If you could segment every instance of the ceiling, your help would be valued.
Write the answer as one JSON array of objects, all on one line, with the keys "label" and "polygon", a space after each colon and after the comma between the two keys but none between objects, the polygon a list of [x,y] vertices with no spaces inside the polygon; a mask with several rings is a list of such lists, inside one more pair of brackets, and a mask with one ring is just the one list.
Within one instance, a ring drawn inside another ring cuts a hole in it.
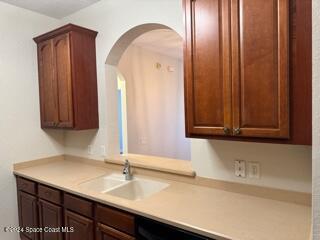
[{"label": "ceiling", "polygon": [[100,1],[101,0],[0,0],[0,1],[23,8],[33,11],[55,18],[60,19],[69,15],[81,9]]},{"label": "ceiling", "polygon": [[181,59],[183,58],[183,40],[181,36],[174,31],[169,29],[160,29],[158,30],[154,30],[146,33],[134,40],[132,44],[152,51],[176,58]]}]

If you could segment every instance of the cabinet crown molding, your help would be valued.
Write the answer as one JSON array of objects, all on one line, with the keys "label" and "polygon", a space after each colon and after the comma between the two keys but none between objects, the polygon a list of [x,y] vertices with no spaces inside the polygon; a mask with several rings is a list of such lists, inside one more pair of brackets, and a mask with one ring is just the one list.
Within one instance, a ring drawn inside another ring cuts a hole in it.
[{"label": "cabinet crown molding", "polygon": [[83,33],[89,35],[93,36],[91,37],[96,37],[98,33],[99,32],[95,31],[79,26],[70,23],[68,24],[63,26],[59,28],[46,33],[38,36],[32,39],[37,43],[39,43],[55,37],[65,33],[73,31],[76,32]]}]

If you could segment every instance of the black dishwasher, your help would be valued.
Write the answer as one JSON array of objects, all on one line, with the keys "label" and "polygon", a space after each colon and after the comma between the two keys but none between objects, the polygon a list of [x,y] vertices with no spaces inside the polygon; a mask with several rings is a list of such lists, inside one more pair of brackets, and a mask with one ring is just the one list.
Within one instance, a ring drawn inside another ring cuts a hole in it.
[{"label": "black dishwasher", "polygon": [[148,219],[142,217],[138,217],[136,222],[137,224],[137,240],[210,240],[207,238],[203,237],[196,234],[192,233],[167,225]]}]

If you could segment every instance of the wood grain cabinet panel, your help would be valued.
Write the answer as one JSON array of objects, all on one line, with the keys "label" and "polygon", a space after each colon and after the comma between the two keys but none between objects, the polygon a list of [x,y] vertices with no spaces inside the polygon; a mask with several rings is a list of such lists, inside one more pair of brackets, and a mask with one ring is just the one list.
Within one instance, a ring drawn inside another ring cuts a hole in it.
[{"label": "wood grain cabinet panel", "polygon": [[69,32],[53,39],[53,47],[54,51],[53,54],[55,70],[55,76],[58,92],[57,90],[58,106],[58,127],[73,127],[73,110],[72,93],[71,70],[70,45]]},{"label": "wood grain cabinet panel", "polygon": [[126,234],[108,226],[98,223],[97,229],[96,232],[96,240],[135,240],[136,238]]},{"label": "wood grain cabinet panel", "polygon": [[60,205],[62,201],[61,192],[62,191],[49,187],[45,186],[41,184],[39,184],[38,189],[38,194],[39,198],[46,200],[53,203],[58,204]]},{"label": "wood grain cabinet panel", "polygon": [[43,128],[48,127],[54,127],[56,122],[58,121],[57,108],[57,94],[56,81],[54,75],[54,70],[53,47],[53,43],[51,39],[42,42],[38,44],[38,57],[39,79],[40,102],[41,120],[41,125]]},{"label": "wood grain cabinet panel", "polygon": [[122,232],[124,232],[131,235],[135,235],[135,219],[134,215],[129,214],[118,210],[116,209],[100,205],[97,205],[95,211],[96,218],[98,222],[102,223],[111,227],[117,229]]},{"label": "wood grain cabinet panel", "polygon": [[90,219],[77,214],[70,211],[66,210],[64,214],[65,222],[65,226],[71,228],[73,228],[74,232],[68,232],[67,231],[65,240],[93,240],[94,238],[94,224],[93,220]]},{"label": "wood grain cabinet panel", "polygon": [[97,78],[96,69],[96,55],[95,40],[97,32],[74,25],[69,24],[58,29],[34,38],[34,40],[38,45],[38,58],[39,78],[41,117],[41,124],[42,128],[55,128],[79,130],[90,129],[99,128],[98,115]]},{"label": "wood grain cabinet panel", "polygon": [[239,1],[232,1],[232,23],[233,29],[232,36],[233,56],[232,60],[233,72],[233,128],[239,130],[235,134],[241,136],[258,137],[289,138],[289,64],[288,60],[289,48],[289,9],[288,0],[241,0]]},{"label": "wood grain cabinet panel", "polygon": [[230,95],[231,87],[230,60],[230,6],[229,1],[219,0],[199,0],[195,1],[187,0],[185,5],[186,11],[186,31],[187,33],[185,45],[186,52],[185,57],[185,90],[186,120],[187,135],[195,134],[212,135],[221,135],[225,134],[224,128],[231,129],[231,106]]},{"label": "wood grain cabinet panel", "polygon": [[[31,228],[35,228],[38,227],[38,211],[37,198],[27,193],[21,192],[23,191],[18,191],[18,202],[19,222],[19,226],[25,229],[27,227]],[[20,233],[21,237],[21,239],[25,239],[26,238],[32,240],[38,240],[39,238],[38,233],[24,231]]]},{"label": "wood grain cabinet panel", "polygon": [[43,200],[39,200],[39,226],[43,229],[47,228],[51,230],[45,230],[40,233],[40,239],[43,240],[62,240],[63,238],[63,234],[61,230],[62,225],[63,221],[63,212],[62,207],[52,204]]},{"label": "wood grain cabinet panel", "polygon": [[37,191],[37,184],[35,182],[19,177],[17,177],[17,189],[31,194],[34,195],[36,195]]},{"label": "wood grain cabinet panel", "polygon": [[92,218],[93,218],[93,210],[94,206],[93,202],[90,201],[67,193],[64,193],[64,208],[80,214],[87,217]]},{"label": "wood grain cabinet panel", "polygon": [[[309,0],[203,0],[184,0],[186,38],[184,45],[185,92],[186,128],[186,136],[191,137],[268,142],[300,144],[311,145],[311,68],[306,66],[305,62],[310,63],[311,55],[311,21],[308,13],[311,13],[311,5]],[[300,109],[305,115],[304,121],[299,114]],[[303,72],[307,73],[305,77],[301,76]]]}]

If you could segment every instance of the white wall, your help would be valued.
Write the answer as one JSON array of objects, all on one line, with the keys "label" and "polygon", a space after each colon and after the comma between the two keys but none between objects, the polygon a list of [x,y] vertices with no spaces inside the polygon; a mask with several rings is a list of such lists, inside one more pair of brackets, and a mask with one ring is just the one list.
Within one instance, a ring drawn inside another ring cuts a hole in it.
[{"label": "white wall", "polygon": [[313,154],[312,152],[313,158],[313,239],[316,240],[320,238],[320,1],[313,1],[312,20],[313,24],[312,28],[313,40],[313,87],[312,86],[313,92]]},{"label": "white wall", "polygon": [[2,230],[4,226],[18,226],[15,180],[12,173],[13,163],[33,159],[61,154],[63,153],[63,132],[57,131],[43,131],[40,129],[38,89],[37,62],[36,44],[33,42],[32,38],[49,30],[58,26],[58,21],[41,15],[5,4],[0,2],[0,107],[1,111],[0,124],[0,190],[1,194],[0,209],[0,239],[11,240],[19,239],[17,233],[4,233]]},{"label": "white wall", "polygon": [[[107,109],[116,107],[110,95],[106,96],[106,88],[113,83],[107,79],[116,79],[116,69],[111,66],[105,66],[105,60],[111,48],[121,35],[133,27],[145,23],[158,23],[167,25],[183,36],[182,6],[180,0],[116,0],[103,0],[96,4],[60,21],[56,20],[25,10],[14,7],[0,2],[0,107],[1,111],[0,128],[0,191],[6,194],[1,194],[0,211],[0,228],[7,226],[17,226],[17,207],[14,177],[12,175],[12,166],[15,162],[67,153],[83,156],[87,156],[87,145],[92,144],[94,148],[94,158],[103,159],[98,152],[100,145],[106,145],[109,154],[113,149],[118,149],[117,128],[114,128],[117,117],[108,113]],[[65,133],[58,131],[40,130],[37,68],[36,55],[36,46],[31,38],[68,22],[79,24],[100,31],[97,40],[97,61],[99,96],[100,124],[99,130],[95,130]],[[217,141],[197,140],[192,140],[192,164],[199,175],[219,179],[233,181],[241,181],[233,177],[232,170],[234,158],[260,162],[262,167],[262,177],[258,180],[243,180],[247,183],[301,191],[309,192],[311,184],[311,147]],[[320,5],[319,1],[314,1],[313,12],[314,28],[313,37],[314,65],[313,96],[314,148],[313,152],[314,174],[314,235],[320,236],[320,182],[320,137],[320,112],[318,103],[320,99],[320,43],[319,20]],[[0,231],[0,239],[13,240],[19,239],[17,234],[11,234]]]},{"label": "white wall", "polygon": [[[175,58],[152,51],[132,44],[121,57],[118,68],[126,81],[127,97],[127,108],[128,144],[128,152],[136,154],[150,155],[177,159],[190,160],[190,140],[185,137],[184,116],[183,79],[183,65],[181,59]],[[174,71],[170,72],[166,69],[173,66]],[[161,64],[160,68],[155,67],[157,63]]]},{"label": "white wall", "polygon": [[[183,30],[180,0],[140,0],[136,1],[126,0],[103,0],[62,20],[65,23],[73,23],[97,30],[99,33],[96,40],[97,56],[98,89],[99,103],[99,115],[100,127],[98,131],[93,130],[77,132],[66,132],[66,153],[99,159],[103,159],[100,153],[100,145],[106,145],[107,154],[118,154],[119,145],[118,140],[117,116],[107,113],[116,112],[117,105],[114,104],[117,98],[117,91],[112,91],[113,95],[106,96],[107,89],[117,89],[116,82],[116,75],[117,71],[115,67],[105,64],[109,52],[120,36],[132,28],[144,23],[161,23],[169,26],[176,30],[182,36]],[[94,155],[90,156],[87,151],[87,145],[92,145],[93,149]]]},{"label": "white wall", "polygon": [[[83,156],[87,156],[87,144],[93,144],[96,153],[90,157],[100,158],[99,147],[106,144],[109,153],[116,149],[117,135],[112,128],[116,125],[111,121],[117,121],[116,117],[110,116],[107,105],[115,99],[111,96],[106,96],[106,85],[111,78],[108,74],[117,71],[111,67],[105,71],[104,64],[110,50],[116,41],[131,28],[144,23],[157,23],[167,25],[183,36],[183,27],[182,6],[180,0],[141,0],[137,1],[125,0],[114,1],[110,0],[104,0],[69,17],[64,19],[65,23],[72,22],[98,31],[97,44],[97,57],[100,121],[101,127],[98,132],[93,131],[77,133],[66,133],[66,153]],[[191,161],[198,175],[223,180],[239,182],[245,182],[249,184],[301,191],[306,192],[311,192],[311,147],[265,144],[230,142],[222,141],[192,140],[191,147]],[[232,168],[234,159],[241,159],[251,161],[257,161],[261,163],[261,179],[239,179],[234,177]],[[114,135],[115,142],[109,139]]]}]

